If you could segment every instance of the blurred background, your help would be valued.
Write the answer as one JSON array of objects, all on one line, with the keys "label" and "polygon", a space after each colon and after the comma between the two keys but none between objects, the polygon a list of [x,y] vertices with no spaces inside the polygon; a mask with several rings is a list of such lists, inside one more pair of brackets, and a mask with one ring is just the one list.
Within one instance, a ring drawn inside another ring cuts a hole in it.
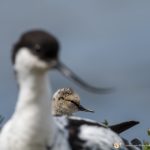
[{"label": "blurred background", "polygon": [[137,137],[144,140],[148,139],[146,131],[150,126],[149,116],[150,114],[150,0],[128,0],[124,1],[116,0],[112,1],[108,0],[103,1],[99,0],[88,0],[76,1],[64,0],[58,1],[42,0],[29,0],[23,1],[17,0],[9,1],[1,0],[0,3],[0,113],[5,117],[5,121],[9,119],[13,112],[15,107],[18,92],[15,79],[10,59],[10,51],[13,45],[18,39],[22,32],[30,29],[41,28],[53,33],[57,37],[61,44],[61,60],[79,76],[92,85],[103,87],[114,87],[116,90],[112,93],[104,95],[93,94],[86,91],[75,85],[71,82],[67,80],[56,71],[54,71],[50,74],[53,87],[53,91],[62,87],[72,87],[81,95],[81,103],[88,108],[95,110],[95,114],[85,113],[78,113],[77,115],[90,118],[102,122],[106,119],[111,124],[119,123],[123,121],[132,120],[139,120],[141,124],[122,134],[122,136],[131,139]]}]

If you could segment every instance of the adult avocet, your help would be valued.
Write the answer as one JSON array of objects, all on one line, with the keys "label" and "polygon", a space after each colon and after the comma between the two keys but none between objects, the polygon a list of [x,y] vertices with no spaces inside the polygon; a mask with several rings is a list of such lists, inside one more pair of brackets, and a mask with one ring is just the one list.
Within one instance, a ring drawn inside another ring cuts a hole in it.
[{"label": "adult avocet", "polygon": [[[18,101],[16,105],[15,111],[10,119],[5,125],[2,130],[0,134],[0,150],[72,150],[111,150],[114,143],[118,143],[124,145],[122,139],[115,133],[111,130],[100,124],[96,122],[82,119],[69,119],[65,117],[58,117],[54,119],[53,118],[50,107],[50,101],[49,99],[51,96],[48,77],[48,69],[56,68],[62,72],[67,76],[70,77],[77,82],[81,83],[77,77],[78,76],[72,75],[71,71],[67,69],[60,62],[58,58],[59,50],[59,45],[56,39],[51,35],[44,31],[40,30],[33,30],[27,32],[22,35],[20,39],[16,44],[12,52],[12,59],[13,65],[16,75],[19,86],[19,90]],[[93,88],[91,88],[83,83],[83,85],[93,90]],[[99,89],[94,89],[95,90],[99,91]]]}]

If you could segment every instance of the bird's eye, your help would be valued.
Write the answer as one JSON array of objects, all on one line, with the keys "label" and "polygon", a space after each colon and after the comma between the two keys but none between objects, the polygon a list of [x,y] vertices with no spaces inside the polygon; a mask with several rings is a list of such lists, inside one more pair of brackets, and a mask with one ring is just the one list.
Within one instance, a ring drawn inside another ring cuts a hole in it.
[{"label": "bird's eye", "polygon": [[38,44],[36,44],[34,48],[35,52],[37,53],[41,52],[41,46]]},{"label": "bird's eye", "polygon": [[59,97],[58,100],[64,100],[64,97]]}]

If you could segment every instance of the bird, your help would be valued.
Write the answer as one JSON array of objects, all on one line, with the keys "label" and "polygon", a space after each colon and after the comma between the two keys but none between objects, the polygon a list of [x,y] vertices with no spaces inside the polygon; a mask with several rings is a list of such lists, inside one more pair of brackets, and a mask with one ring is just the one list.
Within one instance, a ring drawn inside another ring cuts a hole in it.
[{"label": "bird", "polygon": [[71,88],[60,88],[62,89],[58,89],[53,95],[52,100],[52,114],[56,116],[61,115],[65,115],[69,116],[73,115],[73,113],[80,111],[88,112],[92,112],[92,113],[95,111],[86,108],[81,105],[80,102],[80,98],[79,93],[78,95],[76,91]]},{"label": "bird", "polygon": [[[53,95],[52,100],[52,114],[55,116],[60,116],[64,115],[71,116],[74,115],[72,114],[78,111],[92,112],[93,113],[95,111],[86,108],[81,105],[80,104],[80,97],[78,93],[74,90],[71,88],[60,88],[62,89],[58,89]],[[109,125],[108,127],[115,132],[119,134],[129,129],[138,124],[139,124],[139,121],[131,120],[129,121],[127,121],[112,125]]]},{"label": "bird", "polygon": [[[55,116],[60,116],[64,115],[71,116],[76,112],[80,111],[91,112],[93,113],[95,111],[91,110],[90,110],[84,107],[80,104],[80,97],[78,93],[74,90],[71,88],[60,88],[62,89],[58,89],[53,95],[52,100],[52,114]],[[125,131],[138,124],[139,124],[139,122],[134,120],[130,120],[132,121],[127,121],[112,125],[109,125],[108,127],[115,132],[119,134]]]},{"label": "bird", "polygon": [[14,71],[16,76],[19,89],[18,98],[14,112],[10,119],[6,123],[3,127],[0,133],[0,150],[68,150],[112,150],[114,143],[118,143],[125,146],[123,141],[121,137],[110,129],[94,121],[87,119],[75,117],[71,116],[68,120],[68,117],[64,116],[53,117],[50,107],[50,101],[49,99],[52,95],[49,79],[48,72],[55,68],[60,71],[69,78],[76,81],[76,82],[89,90],[98,92],[107,91],[107,90],[100,89],[91,87],[82,82],[72,71],[60,62],[59,57],[59,43],[57,39],[51,34],[44,30],[40,29],[34,29],[24,32],[14,46],[12,50],[12,62]]}]

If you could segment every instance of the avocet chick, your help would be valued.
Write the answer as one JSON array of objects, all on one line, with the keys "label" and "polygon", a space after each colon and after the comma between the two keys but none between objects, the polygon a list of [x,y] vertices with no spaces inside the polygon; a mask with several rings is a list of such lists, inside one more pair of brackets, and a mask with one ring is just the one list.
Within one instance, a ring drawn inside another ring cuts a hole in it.
[{"label": "avocet chick", "polygon": [[70,116],[74,113],[78,111],[93,112],[95,111],[91,110],[90,110],[83,107],[80,103],[80,98],[78,94],[73,90],[70,88],[64,88],[57,90],[54,94],[52,98],[53,99],[52,104],[52,109],[53,115],[66,115]]}]

